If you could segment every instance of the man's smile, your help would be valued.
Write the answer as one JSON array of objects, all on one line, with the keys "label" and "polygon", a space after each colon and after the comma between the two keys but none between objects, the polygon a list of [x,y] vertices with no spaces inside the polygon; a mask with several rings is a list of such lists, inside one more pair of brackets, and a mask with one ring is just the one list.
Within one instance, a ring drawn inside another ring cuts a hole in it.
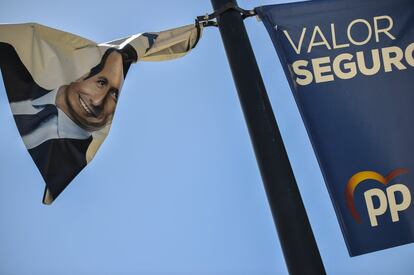
[{"label": "man's smile", "polygon": [[80,95],[79,94],[79,99],[80,105],[87,114],[92,116],[97,117],[96,113],[93,111],[93,107],[89,107],[89,105],[84,101]]}]

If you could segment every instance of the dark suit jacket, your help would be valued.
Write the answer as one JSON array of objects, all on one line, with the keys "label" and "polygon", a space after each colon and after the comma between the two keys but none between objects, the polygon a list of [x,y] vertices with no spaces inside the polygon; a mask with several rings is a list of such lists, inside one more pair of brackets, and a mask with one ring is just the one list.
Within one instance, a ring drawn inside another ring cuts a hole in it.
[{"label": "dark suit jacket", "polygon": [[[92,140],[92,137],[84,140],[72,139],[55,139],[49,140],[36,147],[29,150],[31,156],[38,168],[53,198],[56,198],[82,169],[86,166],[86,152],[88,147]],[[7,94],[10,103],[26,100],[32,100],[40,97],[51,91],[44,89],[35,83],[29,72],[21,61],[12,45],[0,42],[0,65]]]}]

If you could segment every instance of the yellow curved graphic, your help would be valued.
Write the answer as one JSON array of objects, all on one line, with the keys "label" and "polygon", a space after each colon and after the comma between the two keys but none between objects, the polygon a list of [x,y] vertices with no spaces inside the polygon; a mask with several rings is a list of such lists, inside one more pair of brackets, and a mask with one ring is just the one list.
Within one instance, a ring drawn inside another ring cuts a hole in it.
[{"label": "yellow curved graphic", "polygon": [[385,177],[378,173],[374,171],[362,171],[355,174],[350,178],[346,186],[345,191],[345,195],[347,206],[351,213],[354,219],[359,223],[361,222],[361,218],[355,207],[354,200],[354,192],[357,186],[361,183],[366,180],[374,180],[386,185],[394,178],[400,175],[408,172],[408,170],[404,168],[399,168],[392,171]]}]

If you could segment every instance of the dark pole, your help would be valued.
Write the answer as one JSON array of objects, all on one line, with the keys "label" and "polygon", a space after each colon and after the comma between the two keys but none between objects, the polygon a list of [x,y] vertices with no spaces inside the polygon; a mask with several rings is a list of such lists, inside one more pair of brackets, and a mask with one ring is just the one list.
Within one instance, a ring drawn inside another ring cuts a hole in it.
[{"label": "dark pole", "polygon": [[[247,33],[240,13],[234,9],[230,9],[218,16],[217,21],[240,101],[244,114],[260,171],[267,195],[289,273],[294,275],[325,274],[324,267],[307,216],[286,152],[264,85]],[[236,0],[210,0],[216,12],[232,4],[237,5]]]}]

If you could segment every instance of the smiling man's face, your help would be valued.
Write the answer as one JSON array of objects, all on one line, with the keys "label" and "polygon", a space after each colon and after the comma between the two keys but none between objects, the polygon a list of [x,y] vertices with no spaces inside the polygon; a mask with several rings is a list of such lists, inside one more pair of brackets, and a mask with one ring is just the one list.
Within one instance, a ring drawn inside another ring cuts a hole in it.
[{"label": "smiling man's face", "polygon": [[69,117],[81,127],[89,131],[93,131],[101,129],[106,125],[111,122],[116,106],[120,90],[122,86],[124,78],[122,57],[120,53],[113,51],[108,55],[101,71],[91,77],[87,77],[76,81],[67,86],[63,87],[65,90],[59,91],[58,95],[57,104]]}]

